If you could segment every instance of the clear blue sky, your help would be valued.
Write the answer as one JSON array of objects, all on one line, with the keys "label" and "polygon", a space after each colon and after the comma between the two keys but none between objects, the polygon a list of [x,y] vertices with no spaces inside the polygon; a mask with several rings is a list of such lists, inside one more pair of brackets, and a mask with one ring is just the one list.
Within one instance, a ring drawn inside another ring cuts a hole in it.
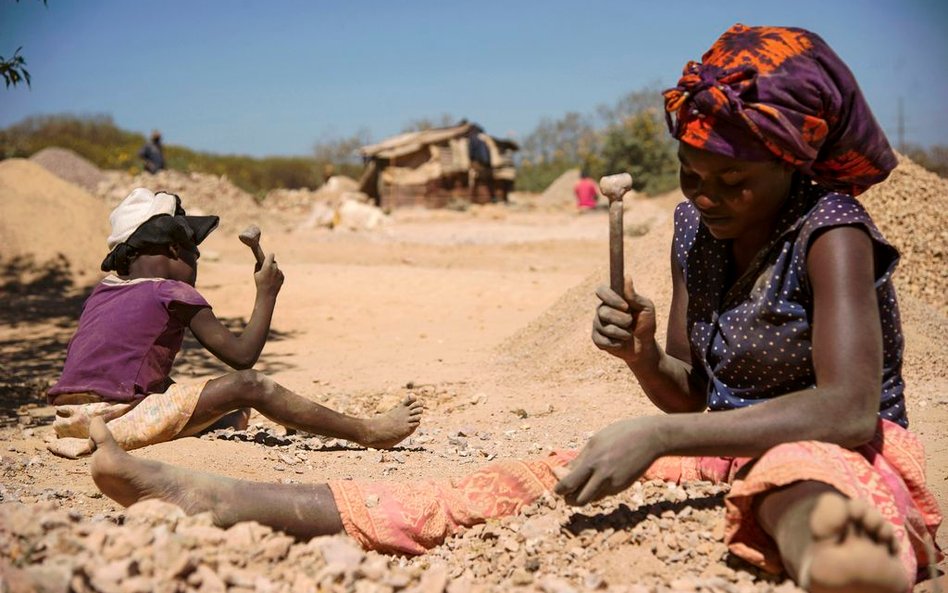
[{"label": "clear blue sky", "polygon": [[853,69],[876,115],[895,145],[899,96],[905,103],[906,140],[926,145],[948,142],[948,4],[945,0],[687,0],[565,2],[561,0],[456,2],[449,0],[326,1],[234,0],[49,0],[46,8],[40,0],[0,0],[0,54],[7,58],[21,44],[34,82],[31,88],[0,89],[0,128],[37,114],[110,114],[120,127],[144,133],[160,128],[166,142],[214,152],[255,155],[307,155],[318,140],[350,135],[366,127],[376,140],[400,131],[410,120],[447,113],[480,122],[490,133],[523,138],[543,116],[558,118],[568,111],[586,112],[650,84],[673,86],[685,61],[697,58],[731,24],[800,26],[820,33]]}]

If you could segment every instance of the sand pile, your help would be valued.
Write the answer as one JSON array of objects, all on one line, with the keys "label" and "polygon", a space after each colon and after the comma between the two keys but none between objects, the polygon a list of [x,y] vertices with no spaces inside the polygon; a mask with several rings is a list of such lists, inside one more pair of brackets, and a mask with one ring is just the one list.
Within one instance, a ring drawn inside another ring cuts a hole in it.
[{"label": "sand pile", "polygon": [[899,166],[886,181],[866,192],[860,199],[886,238],[898,248],[903,256],[894,277],[901,296],[911,294],[932,305],[943,314],[948,314],[948,301],[944,298],[948,290],[948,191],[948,181],[921,167],[905,157],[901,157]]},{"label": "sand pile", "polygon": [[[583,282],[567,291],[545,312],[498,346],[499,362],[511,364],[511,368],[536,380],[553,381],[576,378],[628,383],[630,375],[624,363],[599,351],[591,341],[591,324],[598,301],[595,292],[597,287],[609,282],[608,258],[604,241],[602,259],[591,266],[591,273]],[[662,197],[628,201],[624,218],[626,233],[625,252],[626,274],[632,276],[637,290],[655,302],[660,324],[665,323],[671,296],[671,284],[669,280],[669,253],[673,227],[672,214],[675,204],[682,199],[680,194],[672,193]],[[664,329],[659,332],[659,342],[664,342]]]},{"label": "sand pile", "polygon": [[548,186],[535,202],[537,207],[550,209],[575,208],[576,199],[572,189],[580,178],[580,169],[570,169],[562,174],[552,183]]},{"label": "sand pile", "polygon": [[219,215],[221,219],[220,228],[226,232],[239,231],[251,223],[276,222],[282,220],[280,214],[269,212],[260,207],[251,195],[238,188],[225,177],[198,173],[185,173],[173,170],[165,170],[154,174],[144,173],[134,176],[118,171],[106,171],[106,180],[100,184],[97,192],[109,209],[113,208],[135,188],[144,187],[154,191],[166,191],[180,196],[184,207],[189,214]]},{"label": "sand pile", "polygon": [[30,160],[39,164],[52,173],[62,179],[77,185],[90,192],[96,192],[99,183],[105,179],[105,175],[92,163],[71,150],[57,147],[50,147],[39,151],[30,157]]},{"label": "sand pile", "polygon": [[27,283],[32,275],[53,268],[69,272],[76,279],[88,283],[100,277],[99,266],[107,251],[105,241],[109,233],[108,216],[109,210],[102,202],[79,187],[61,179],[38,164],[25,159],[9,159],[0,162],[0,233],[5,243],[0,256],[5,266],[12,264],[26,275],[19,280]]}]

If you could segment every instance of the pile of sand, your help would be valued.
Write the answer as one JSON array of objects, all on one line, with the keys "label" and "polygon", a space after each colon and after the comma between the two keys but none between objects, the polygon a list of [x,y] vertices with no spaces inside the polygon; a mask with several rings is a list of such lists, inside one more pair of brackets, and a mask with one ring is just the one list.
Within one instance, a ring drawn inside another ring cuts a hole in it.
[{"label": "pile of sand", "polygon": [[0,259],[13,274],[26,274],[18,280],[27,282],[32,274],[40,274],[53,268],[71,274],[75,280],[93,281],[100,276],[99,265],[107,252],[105,240],[109,233],[108,216],[109,210],[102,202],[79,187],[61,179],[38,164],[25,159],[9,159],[0,162],[0,234],[4,241]]},{"label": "pile of sand", "polygon": [[898,248],[902,255],[895,279],[900,296],[913,295],[933,306],[943,314],[948,314],[948,302],[944,299],[948,288],[948,196],[948,181],[914,163],[906,157],[901,157],[899,166],[886,181],[871,189],[859,197],[886,238]]},{"label": "pile of sand", "polygon": [[189,215],[217,215],[221,217],[220,228],[226,232],[239,231],[251,223],[262,224],[283,220],[279,213],[269,213],[259,206],[253,196],[237,187],[225,177],[199,173],[186,173],[174,170],[165,170],[152,175],[146,172],[134,176],[118,171],[105,171],[106,179],[99,187],[98,193],[109,209],[113,208],[135,188],[144,187],[156,192],[163,191],[177,194]]},{"label": "pile of sand", "polygon": [[[579,284],[568,290],[545,312],[502,343],[498,348],[500,362],[507,365],[519,375],[552,382],[578,378],[628,383],[630,375],[624,363],[599,351],[591,341],[591,324],[598,300],[595,294],[597,287],[609,283],[608,259],[604,246],[603,259],[591,265],[591,274]],[[624,220],[627,237],[625,243],[625,270],[634,280],[637,291],[654,300],[661,324],[665,321],[671,298],[671,284],[669,274],[669,253],[672,236],[672,210],[682,198],[679,193],[671,193],[662,197],[632,200],[627,203]],[[664,342],[664,329],[660,329],[659,341]],[[665,211],[662,217],[655,211]]]},{"label": "pile of sand", "polygon": [[547,188],[539,197],[536,201],[536,206],[540,208],[549,209],[554,209],[571,208],[575,207],[576,199],[573,192],[574,186],[580,178],[580,169],[570,169],[562,174],[552,183]]},{"label": "pile of sand", "polygon": [[30,160],[40,165],[50,172],[62,179],[77,185],[90,192],[96,192],[99,184],[105,179],[105,175],[92,163],[71,150],[57,147],[50,147],[39,151],[30,157]]}]

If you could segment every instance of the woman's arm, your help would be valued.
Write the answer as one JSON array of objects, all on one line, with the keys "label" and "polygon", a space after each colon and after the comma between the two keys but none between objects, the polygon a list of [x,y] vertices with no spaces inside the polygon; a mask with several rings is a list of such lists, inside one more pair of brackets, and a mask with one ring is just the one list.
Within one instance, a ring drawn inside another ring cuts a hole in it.
[{"label": "woman's arm", "polygon": [[808,274],[814,297],[812,331],[813,349],[812,356],[817,388],[793,393],[741,409],[705,415],[676,418],[664,426],[668,441],[665,454],[746,456],[755,457],[781,443],[804,440],[817,440],[854,448],[870,441],[876,431],[882,375],[882,332],[874,280],[873,246],[869,234],[857,227],[836,227],[819,234],[812,243],[807,259]]},{"label": "woman's arm", "polygon": [[196,339],[216,357],[234,369],[241,370],[253,367],[260,355],[268,337],[276,299],[283,281],[283,274],[275,263],[273,254],[269,254],[259,270],[254,274],[257,290],[253,310],[249,321],[239,336],[233,333],[221,323],[210,308],[202,308],[192,317],[189,326]]},{"label": "woman's arm", "polygon": [[626,281],[625,293],[627,298],[623,299],[608,287],[601,287],[596,291],[602,303],[598,309],[593,326],[593,341],[600,348],[625,361],[650,400],[661,410],[668,413],[700,412],[706,408],[706,381],[692,372],[690,349],[686,328],[687,294],[682,271],[672,256],[671,266],[673,281],[673,292],[667,331],[666,346],[664,352],[655,340],[656,316],[654,304],[648,299],[636,293],[630,279]]},{"label": "woman's arm", "polygon": [[757,457],[778,444],[803,440],[820,440],[852,449],[869,441],[874,435],[877,423],[882,371],[882,333],[874,282],[873,247],[869,234],[857,227],[833,227],[814,238],[806,261],[814,298],[813,325],[813,361],[817,387],[789,394],[740,409],[706,414],[681,414],[625,420],[607,427],[594,436],[574,463],[572,471],[556,488],[571,501],[581,504],[621,491],[642,474],[656,458],[667,455]]}]

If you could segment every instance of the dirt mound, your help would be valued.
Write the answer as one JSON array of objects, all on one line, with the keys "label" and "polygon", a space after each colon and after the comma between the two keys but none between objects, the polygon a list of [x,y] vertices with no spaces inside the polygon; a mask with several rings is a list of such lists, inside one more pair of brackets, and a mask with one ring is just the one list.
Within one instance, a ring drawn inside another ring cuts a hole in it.
[{"label": "dirt mound", "polygon": [[52,271],[67,273],[75,279],[90,282],[99,277],[99,265],[107,252],[105,240],[109,233],[108,216],[109,210],[102,202],[79,187],[60,178],[36,163],[22,159],[9,159],[0,162],[0,235],[4,240],[4,247],[0,257],[9,271],[24,277],[6,279],[27,282],[37,274],[46,274]]},{"label": "dirt mound", "polygon": [[552,183],[547,188],[539,197],[536,201],[536,206],[542,208],[549,208],[554,209],[574,207],[576,201],[573,191],[574,186],[580,178],[580,169],[570,169],[562,174]]},{"label": "dirt mound", "polygon": [[[590,339],[592,316],[598,300],[595,295],[596,287],[609,282],[607,245],[604,241],[602,259],[587,278],[578,285],[566,291],[552,307],[499,346],[500,361],[510,363],[517,373],[528,373],[538,380],[594,379],[628,383],[629,373],[623,362],[599,352]],[[669,252],[673,228],[672,214],[674,207],[682,198],[677,192],[662,197],[629,201],[624,219],[627,238],[625,244],[626,273],[632,276],[637,290],[654,301],[662,321],[666,317],[671,297],[671,284],[668,278]],[[664,334],[660,331],[659,341],[664,341]]]},{"label": "dirt mound", "polygon": [[189,214],[219,215],[221,219],[220,228],[226,232],[238,231],[252,223],[261,224],[283,223],[283,217],[278,212],[269,212],[260,207],[251,195],[237,187],[225,177],[199,173],[188,173],[172,170],[165,170],[154,174],[144,173],[134,176],[118,171],[106,171],[106,179],[99,187],[98,195],[104,200],[109,209],[113,208],[135,188],[144,187],[154,191],[166,191],[180,196],[184,207]]},{"label": "dirt mound", "polygon": [[90,192],[96,192],[99,183],[105,179],[105,175],[92,163],[71,150],[57,147],[50,147],[39,151],[30,157],[31,161],[37,163],[53,174]]},{"label": "dirt mound", "polygon": [[944,226],[948,216],[948,181],[914,163],[906,157],[900,157],[900,163],[887,180],[859,197],[886,238],[898,248],[902,258],[894,278],[900,294],[911,294],[927,302],[944,314],[948,314],[948,302],[944,297],[948,289],[948,229]]}]

